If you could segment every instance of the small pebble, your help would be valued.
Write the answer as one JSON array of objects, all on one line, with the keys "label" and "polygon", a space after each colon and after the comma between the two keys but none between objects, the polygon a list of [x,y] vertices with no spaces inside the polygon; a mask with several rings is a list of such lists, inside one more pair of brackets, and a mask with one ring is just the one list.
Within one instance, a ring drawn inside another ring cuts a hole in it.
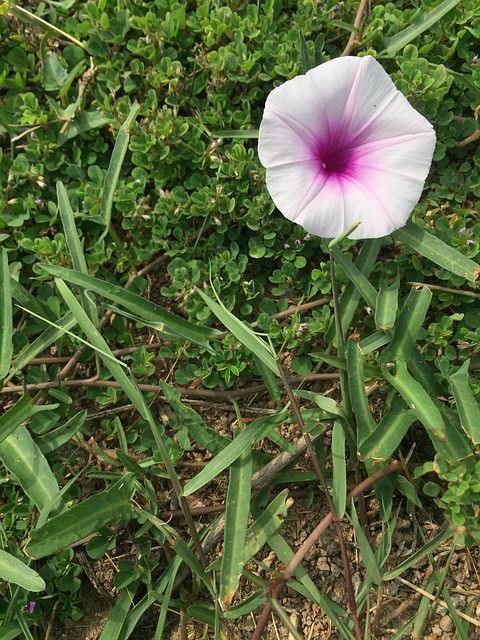
[{"label": "small pebble", "polygon": [[452,620],[449,615],[446,615],[441,618],[439,625],[442,630],[446,632],[451,630],[453,625]]}]

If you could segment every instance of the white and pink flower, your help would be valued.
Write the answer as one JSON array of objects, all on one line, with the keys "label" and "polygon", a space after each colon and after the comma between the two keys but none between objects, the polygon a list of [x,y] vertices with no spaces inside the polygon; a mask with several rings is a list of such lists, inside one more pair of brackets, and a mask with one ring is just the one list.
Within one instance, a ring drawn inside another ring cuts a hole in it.
[{"label": "white and pink flower", "polygon": [[432,125],[412,107],[377,61],[371,56],[361,57],[342,57],[325,63],[275,88],[268,97],[259,133],[259,157],[266,170],[267,187],[278,209],[289,219],[299,224],[308,232],[324,238],[336,237],[357,222],[361,224],[348,236],[355,239],[383,237],[404,225],[419,199],[430,167],[436,140]]}]

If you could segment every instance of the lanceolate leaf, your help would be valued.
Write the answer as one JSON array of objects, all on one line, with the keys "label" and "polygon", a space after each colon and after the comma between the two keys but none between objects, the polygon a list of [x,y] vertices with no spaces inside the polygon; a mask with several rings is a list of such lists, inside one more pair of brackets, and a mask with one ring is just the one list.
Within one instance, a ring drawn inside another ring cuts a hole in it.
[{"label": "lanceolate leaf", "polygon": [[236,592],[244,564],[244,554],[245,540],[250,509],[250,500],[252,469],[252,461],[251,448],[246,448],[230,468],[230,477],[226,502],[225,531],[220,576],[220,601],[225,608],[229,608]]},{"label": "lanceolate leaf", "polygon": [[113,301],[134,313],[147,325],[152,325],[161,332],[163,326],[169,332],[183,339],[191,341],[210,349],[207,337],[214,332],[210,329],[192,323],[135,294],[128,291],[123,288],[76,271],[60,267],[44,265],[47,272],[70,283],[95,292],[105,298]]},{"label": "lanceolate leaf", "polygon": [[388,57],[394,57],[397,52],[411,42],[429,28],[433,25],[458,4],[461,0],[445,0],[429,11],[424,12],[408,27],[391,37],[385,39],[386,50]]},{"label": "lanceolate leaf", "polygon": [[369,435],[375,431],[376,423],[370,410],[368,400],[365,389],[365,379],[363,365],[363,360],[358,343],[351,339],[347,343],[347,363],[348,385],[348,391],[357,426],[357,436],[359,441],[365,440]]},{"label": "lanceolate leaf", "polygon": [[9,369],[13,349],[12,336],[12,299],[10,287],[10,277],[8,263],[7,251],[2,247],[0,250],[0,380],[6,377]]},{"label": "lanceolate leaf", "polygon": [[431,291],[426,287],[411,290],[402,308],[392,331],[393,336],[390,344],[382,355],[382,361],[387,362],[396,361],[397,359],[406,361],[408,363],[414,349],[417,337],[425,319],[430,303],[432,296]]},{"label": "lanceolate leaf", "polygon": [[408,221],[406,225],[394,232],[393,237],[399,240],[412,249],[416,251],[436,264],[457,275],[473,282],[477,279],[480,272],[480,266],[476,263],[445,243],[440,239],[421,228],[412,221]]},{"label": "lanceolate leaf", "polygon": [[0,549],[0,579],[6,582],[18,585],[27,591],[38,592],[45,589],[45,582],[38,573],[29,567],[21,560],[10,554]]},{"label": "lanceolate leaf", "polygon": [[398,273],[394,282],[390,285],[382,278],[380,282],[379,291],[377,297],[375,313],[375,320],[377,329],[385,330],[390,329],[394,326],[398,307],[398,298],[400,283],[400,278]]},{"label": "lanceolate leaf", "polygon": [[7,469],[14,474],[26,495],[30,498],[40,511],[44,510],[49,504],[58,504],[57,509],[65,508],[64,502],[59,499],[59,486],[46,459],[25,427],[20,424],[0,445],[0,458]]},{"label": "lanceolate leaf", "polygon": [[74,506],[69,511],[51,519],[42,527],[33,531],[26,547],[26,551],[29,556],[36,559],[48,556],[99,530],[103,527],[133,517],[133,508],[130,501],[133,494],[134,474],[128,473],[103,492],[92,496]]},{"label": "lanceolate leaf", "polygon": [[468,379],[468,371],[471,360],[467,359],[458,371],[450,376],[450,381],[453,393],[456,403],[461,425],[474,444],[480,444],[480,409],[479,404],[470,387]]}]

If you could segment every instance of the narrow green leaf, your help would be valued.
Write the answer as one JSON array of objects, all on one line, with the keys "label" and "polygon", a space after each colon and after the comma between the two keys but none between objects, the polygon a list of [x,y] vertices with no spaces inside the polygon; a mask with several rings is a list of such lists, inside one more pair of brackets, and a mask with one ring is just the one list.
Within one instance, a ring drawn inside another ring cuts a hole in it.
[{"label": "narrow green leaf", "polygon": [[57,405],[32,405],[29,397],[25,394],[9,409],[0,416],[0,444],[23,423],[31,418],[36,413],[40,411],[50,410],[59,406]]},{"label": "narrow green leaf", "polygon": [[12,277],[10,277],[10,286],[13,299],[29,312],[32,311],[41,317],[46,317],[51,321],[55,320],[54,315],[47,305],[41,304],[41,302],[16,280]]},{"label": "narrow green leaf", "polygon": [[144,419],[148,420],[149,416],[149,411],[143,396],[136,385],[126,373],[111,351],[107,343],[92,323],[75,297],[62,280],[56,278],[55,282],[60,293],[69,307],[72,313],[76,318],[80,326],[93,346],[97,349],[110,373],[121,386],[124,392],[130,399],[139,413]]},{"label": "narrow green leaf", "polygon": [[363,355],[367,355],[373,352],[378,350],[382,347],[390,342],[390,338],[387,334],[382,331],[376,331],[362,339],[359,344],[360,350]]},{"label": "narrow green leaf", "polygon": [[[75,219],[64,184],[60,181],[56,183],[59,210],[66,240],[72,261],[73,267],[75,270],[88,275],[88,270],[84,254],[78,233]],[[93,324],[98,327],[98,312],[94,301],[87,291],[82,288],[80,295],[82,305]]]},{"label": "narrow green leaf", "polygon": [[347,488],[346,460],[345,449],[345,435],[343,426],[341,420],[335,420],[332,433],[332,453],[333,475],[333,500],[337,514],[341,518],[344,516],[346,508]]},{"label": "narrow green leaf", "polygon": [[446,442],[446,437],[445,426],[440,412],[432,399],[420,384],[408,373],[406,364],[402,361],[397,361],[395,376],[393,376],[385,366],[383,370],[385,377],[404,399],[416,417],[427,429],[437,439],[442,442]]},{"label": "narrow green leaf", "polygon": [[35,358],[58,340],[64,337],[66,332],[68,332],[78,323],[72,314],[69,312],[64,316],[55,322],[56,326],[50,326],[33,341],[27,348],[20,352],[18,356],[13,361],[9,373],[9,380],[31,362],[31,360]]},{"label": "narrow green leaf", "polygon": [[381,278],[376,302],[375,315],[375,320],[377,329],[386,330],[391,329],[395,323],[398,306],[398,298],[400,283],[400,278],[398,272],[395,280],[390,286],[384,278]]},{"label": "narrow green leaf", "polygon": [[175,552],[187,565],[195,576],[201,580],[207,588],[213,598],[217,597],[215,593],[214,586],[210,575],[205,572],[199,561],[186,541],[177,534],[175,534],[175,543],[173,548]]},{"label": "narrow green leaf", "polygon": [[0,458],[5,466],[17,479],[26,495],[30,498],[41,513],[50,503],[57,505],[57,509],[64,509],[65,505],[59,496],[59,486],[46,459],[32,438],[26,427],[20,424],[0,445]]},{"label": "narrow green leaf", "polygon": [[309,400],[317,404],[327,414],[326,418],[338,417],[346,419],[346,416],[341,406],[332,398],[330,398],[321,394],[306,390],[295,390],[295,395],[302,398]]},{"label": "narrow green leaf", "polygon": [[[349,277],[349,281],[346,286],[341,296],[340,303],[340,314],[342,321],[342,327],[345,335],[363,294],[371,301],[366,303],[374,310],[376,298],[376,291],[372,286],[368,287],[368,279],[376,261],[380,249],[382,244],[382,239],[365,240],[354,265],[355,269],[350,270],[351,262],[346,258],[344,259],[340,258],[341,262],[337,260]],[[325,339],[327,343],[332,342],[335,338],[335,323],[331,322],[326,334]],[[340,253],[337,247],[334,251],[335,260]],[[365,277],[360,280],[359,274]],[[367,285],[364,284],[366,279]]]},{"label": "narrow green leaf", "polygon": [[352,500],[351,513],[351,520],[355,533],[355,535],[362,558],[368,577],[374,585],[378,585],[382,582],[382,572],[377,560],[358,518],[354,502]]},{"label": "narrow green leaf", "polygon": [[13,350],[13,345],[12,338],[13,334],[12,319],[12,297],[10,283],[10,276],[8,262],[8,257],[5,248],[1,247],[0,250],[0,380],[6,377],[9,369]]},{"label": "narrow green leaf", "polygon": [[[349,279],[371,309],[375,311],[377,296],[377,292],[364,273],[358,268],[356,264],[352,263],[349,258],[336,247],[333,251],[334,257],[337,262],[345,272]],[[342,300],[345,294],[345,292],[342,296]]]},{"label": "narrow green leaf", "polygon": [[105,227],[95,244],[100,243],[107,234],[110,227],[113,199],[121,169],[128,147],[130,135],[129,128],[135,119],[140,107],[136,101],[132,106],[128,115],[125,121],[120,128],[117,137],[105,177],[100,205],[100,211],[99,216],[89,218],[91,221],[98,222]]},{"label": "narrow green leaf", "polygon": [[456,404],[461,426],[472,441],[476,445],[480,444],[480,409],[479,404],[472,392],[469,382],[468,372],[470,364],[470,359],[467,359],[456,373],[452,374],[449,379]]},{"label": "narrow green leaf", "polygon": [[418,496],[415,488],[413,484],[408,479],[401,475],[399,475],[394,478],[394,482],[399,491],[413,504],[419,508],[422,508],[422,504]]},{"label": "narrow green leaf", "polygon": [[312,67],[312,63],[309,52],[307,43],[303,34],[300,30],[299,32],[299,39],[303,74],[306,74]]},{"label": "narrow green leaf", "polygon": [[245,139],[258,139],[259,134],[258,130],[249,130],[245,129],[243,130],[228,129],[220,131],[213,131],[211,135],[215,138],[225,138],[232,139],[236,138]]},{"label": "narrow green leaf", "polygon": [[390,458],[400,444],[412,423],[416,420],[415,414],[411,411],[405,409],[404,404],[399,395],[395,393],[375,430],[367,437],[358,443],[358,447],[359,455],[362,460],[379,461],[384,462],[390,459]]},{"label": "narrow green leaf", "polygon": [[278,530],[287,514],[289,508],[294,501],[288,497],[288,490],[286,489],[277,496],[272,501],[262,513],[247,530],[244,552],[244,562],[247,563],[250,559],[254,557],[261,548],[268,540],[271,535]]},{"label": "narrow green leaf", "polygon": [[66,443],[84,426],[87,415],[87,410],[84,410],[77,413],[65,423],[53,430],[40,436],[37,436],[35,440],[43,454],[50,453]]},{"label": "narrow green leaf", "polygon": [[368,399],[365,388],[365,378],[363,366],[363,360],[358,343],[351,339],[347,342],[347,360],[348,390],[349,396],[357,427],[357,437],[358,441],[363,441],[376,430],[376,423],[370,410]]},{"label": "narrow green leaf", "polygon": [[85,132],[102,127],[108,124],[110,122],[101,111],[94,111],[92,112],[83,112],[76,115],[73,121],[69,122],[67,129],[62,133],[59,134],[57,144],[57,148],[62,146],[67,141]]},{"label": "narrow green leaf", "polygon": [[50,519],[45,525],[40,528],[33,530],[26,547],[26,552],[31,558],[38,559],[51,555],[101,529],[103,527],[133,518],[133,508],[130,501],[133,494],[134,480],[133,474],[127,473],[103,492],[92,496],[74,506],[66,512]]},{"label": "narrow green leaf", "polygon": [[250,449],[245,449],[237,459],[231,464],[226,506],[224,543],[222,555],[220,575],[220,601],[225,609],[229,608],[237,589],[244,565],[244,551],[248,520],[250,509],[250,503],[252,468],[252,457]]},{"label": "narrow green leaf", "polygon": [[480,266],[472,260],[464,256],[458,251],[445,243],[439,238],[431,234],[417,225],[413,221],[408,221],[406,225],[394,232],[393,237],[436,264],[441,267],[451,272],[472,282],[475,282],[480,272]]},{"label": "narrow green leaf", "polygon": [[68,40],[85,50],[88,48],[85,45],[67,32],[62,30],[39,17],[27,10],[15,4],[8,8],[10,12],[21,21],[34,25],[37,29],[51,33],[61,41]]},{"label": "narrow green leaf", "polygon": [[385,39],[386,50],[388,57],[393,58],[398,51],[404,47],[433,25],[458,4],[461,0],[445,0],[429,11],[424,12],[409,26],[393,36]]},{"label": "narrow green leaf", "polygon": [[26,563],[5,551],[0,550],[0,579],[6,582],[18,585],[27,591],[35,592],[39,592],[46,589],[45,582],[38,573],[25,564]]},{"label": "narrow green leaf", "polygon": [[[151,326],[160,331],[164,328],[169,332],[185,340],[189,340],[210,350],[208,339],[215,332],[208,328],[196,325],[164,309],[158,305],[118,286],[81,273],[76,271],[61,267],[42,265],[45,270],[52,275],[82,288],[93,291],[105,298],[111,300],[133,312],[141,319],[144,324]],[[122,313],[120,308],[117,313]]]},{"label": "narrow green leaf", "polygon": [[390,362],[398,360],[403,360],[408,363],[414,350],[418,334],[421,329],[431,302],[432,294],[430,290],[426,287],[421,287],[416,289],[412,288],[401,310],[394,327],[391,343],[383,353],[381,359],[382,362]]},{"label": "narrow green leaf", "polygon": [[118,640],[129,611],[133,604],[133,600],[137,589],[138,583],[133,583],[122,590],[112,610],[109,615],[101,634],[98,640]]},{"label": "narrow green leaf", "polygon": [[203,292],[197,288],[199,294],[210,309],[232,334],[272,371],[275,375],[279,375],[278,367],[272,350],[251,328],[241,321],[224,306],[219,299],[218,302],[211,299]]},{"label": "narrow green leaf", "polygon": [[263,416],[253,421],[232,441],[191,480],[184,487],[184,496],[190,495],[202,487],[209,482],[233,463],[245,449],[249,448],[261,430],[268,426],[272,428],[279,425],[284,421],[287,414],[287,407],[283,411],[271,416]]},{"label": "narrow green leaf", "polygon": [[443,531],[417,551],[415,552],[393,570],[384,573],[383,578],[385,581],[394,579],[409,569],[414,565],[421,561],[424,557],[433,552],[443,543],[454,535],[454,531],[448,527],[443,530]]}]

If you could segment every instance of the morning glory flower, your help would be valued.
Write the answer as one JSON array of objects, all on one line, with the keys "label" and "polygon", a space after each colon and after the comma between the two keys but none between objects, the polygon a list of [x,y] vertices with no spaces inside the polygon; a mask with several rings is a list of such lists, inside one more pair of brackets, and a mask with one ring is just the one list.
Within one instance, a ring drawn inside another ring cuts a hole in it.
[{"label": "morning glory flower", "polygon": [[383,237],[404,225],[420,197],[430,166],[435,145],[435,133],[430,123],[412,107],[377,61],[371,56],[360,57],[342,57],[325,63],[275,88],[268,96],[259,133],[259,157],[266,170],[266,185],[274,202],[285,217],[299,224],[308,232],[324,238],[335,238],[356,223],[361,223],[348,237],[357,239]]}]

